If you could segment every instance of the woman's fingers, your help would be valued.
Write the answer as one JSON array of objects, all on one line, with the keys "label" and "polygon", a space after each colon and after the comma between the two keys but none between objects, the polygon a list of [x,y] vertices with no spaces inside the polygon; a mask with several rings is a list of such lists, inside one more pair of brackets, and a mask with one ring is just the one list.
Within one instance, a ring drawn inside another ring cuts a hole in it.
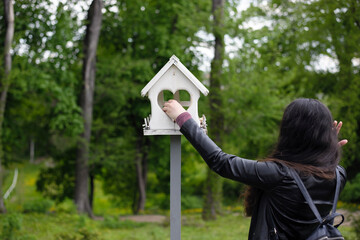
[{"label": "woman's fingers", "polygon": [[343,124],[341,120],[339,123],[335,120],[333,123],[333,125],[336,130],[336,131],[338,135],[340,131]]},{"label": "woman's fingers", "polygon": [[172,99],[164,103],[163,111],[172,119],[175,120],[181,113],[186,111],[181,105],[180,103],[175,100]]},{"label": "woman's fingers", "polygon": [[348,143],[348,140],[345,139],[340,141],[339,140],[338,145],[341,147]]},{"label": "woman's fingers", "polygon": [[343,121],[340,121],[337,126],[336,128],[337,132],[338,135],[339,133],[343,123],[341,122]]},{"label": "woman's fingers", "polygon": [[[341,120],[339,123],[335,120],[333,124],[333,125],[336,130],[336,131],[338,135],[340,131],[343,124]],[[346,139],[344,139],[340,141],[339,140],[338,145],[341,147],[348,143],[348,140]]]}]

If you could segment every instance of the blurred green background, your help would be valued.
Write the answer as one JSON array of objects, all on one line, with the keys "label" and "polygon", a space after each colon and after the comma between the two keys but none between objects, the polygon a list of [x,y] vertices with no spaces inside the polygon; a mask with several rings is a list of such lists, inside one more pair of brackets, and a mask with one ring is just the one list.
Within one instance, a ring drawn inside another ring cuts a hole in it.
[{"label": "blurred green background", "polygon": [[[2,97],[0,104],[5,110],[1,112],[0,187],[4,196],[14,179],[14,170],[19,169],[16,187],[3,202],[7,214],[0,214],[0,237],[7,239],[170,239],[169,222],[169,136],[143,136],[142,127],[143,119],[150,114],[150,101],[140,96],[140,91],[167,62],[173,54],[210,90],[209,97],[200,96],[199,115],[206,114],[209,134],[226,152],[250,159],[262,159],[270,153],[277,139],[278,129],[284,107],[294,99],[302,97],[319,99],[330,108],[335,119],[344,122],[340,137],[348,139],[349,143],[343,148],[341,165],[347,169],[348,182],[341,196],[339,206],[346,214],[347,218],[341,229],[347,239],[359,239],[360,167],[360,17],[360,0],[270,0],[266,1],[238,0],[217,1],[205,0],[96,0],[92,1],[60,0],[13,0],[14,16],[14,35],[11,45],[11,71],[6,70],[6,29],[5,0],[0,2],[0,72]],[[244,217],[242,203],[245,188],[243,184],[227,180],[217,181],[216,177],[209,175],[206,165],[191,145],[182,137],[182,239],[246,239],[250,220]],[[102,20],[93,68],[95,82],[92,105],[91,138],[86,141],[88,174],[85,179],[88,183],[88,199],[91,210],[80,210],[75,200],[78,153],[86,131],[82,96],[85,79],[83,72],[89,48],[87,40],[92,20],[90,6],[101,1]],[[214,205],[208,204],[207,191],[213,191],[217,215],[208,217],[203,213]],[[128,220],[129,215],[149,216],[149,222]],[[160,222],[152,221],[151,215],[165,217]],[[209,190],[207,183],[217,182],[216,187]]]}]

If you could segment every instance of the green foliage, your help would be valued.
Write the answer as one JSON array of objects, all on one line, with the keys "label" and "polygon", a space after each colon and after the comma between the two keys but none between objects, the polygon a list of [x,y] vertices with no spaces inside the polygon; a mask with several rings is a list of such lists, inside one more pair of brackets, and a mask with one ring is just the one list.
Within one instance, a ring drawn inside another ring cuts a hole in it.
[{"label": "green foliage", "polygon": [[101,239],[98,233],[91,231],[85,228],[81,228],[75,233],[61,233],[56,236],[56,240],[101,240]]},{"label": "green foliage", "polygon": [[145,225],[145,223],[141,223],[128,220],[119,220],[119,218],[110,216],[106,216],[102,224],[103,227],[106,228],[110,229],[133,228],[137,228],[141,227]]},{"label": "green foliage", "polygon": [[8,103],[4,127],[5,132],[3,136],[5,141],[6,162],[19,161],[28,155],[28,148],[30,139],[35,141],[35,156],[53,155],[54,146],[51,141],[53,135],[76,136],[82,129],[82,122],[80,116],[80,109],[77,105],[77,75],[81,71],[76,61],[79,50],[75,37],[78,27],[76,18],[71,9],[60,3],[55,15],[51,10],[54,1],[35,0],[31,1],[26,0],[14,3],[15,23],[14,49],[12,72],[12,84],[8,96]]},{"label": "green foliage", "polygon": [[91,231],[89,231],[89,230],[85,228],[82,228],[78,230],[78,231],[81,236],[82,237],[78,240],[101,240],[101,239],[98,233]]},{"label": "green foliage", "polygon": [[37,240],[36,236],[27,234],[22,236],[21,236],[16,239],[18,240]]},{"label": "green foliage", "polygon": [[[255,3],[239,17],[235,29],[231,34],[241,40],[241,49],[231,53],[232,57],[229,64],[229,83],[224,90],[230,92],[226,96],[229,101],[229,111],[229,127],[230,138],[239,136],[246,141],[237,140],[229,142],[243,142],[239,147],[243,156],[251,158],[261,158],[267,155],[272,146],[271,142],[276,142],[276,129],[281,116],[281,112],[285,105],[295,98],[300,97],[318,98],[329,106],[335,119],[344,121],[344,126],[340,137],[349,139],[349,144],[343,148],[343,159],[342,163],[347,169],[349,179],[354,178],[359,171],[358,161],[360,152],[358,147],[359,119],[359,71],[360,66],[357,62],[360,54],[360,46],[354,43],[360,41],[359,12],[358,4],[353,1],[329,1],[321,0],[309,2],[299,1],[273,1],[265,4],[260,1]],[[318,61],[323,59],[330,59],[323,63]],[[329,66],[332,62],[336,66],[332,68]],[[229,144],[230,149],[234,148]]]},{"label": "green foliage", "polygon": [[201,196],[183,195],[181,198],[181,208],[182,210],[191,209],[201,209],[202,207],[203,201]]},{"label": "green foliage", "polygon": [[[21,228],[13,231],[14,240],[29,239],[43,240],[70,239],[81,240],[82,236],[78,230],[85,228],[91,233],[98,234],[98,239],[108,240],[121,239],[132,239],[137,240],[148,239],[153,240],[166,239],[170,239],[170,226],[168,225],[153,223],[141,223],[119,220],[119,214],[123,215],[131,212],[127,209],[119,209],[107,204],[106,215],[103,208],[101,212],[105,220],[94,220],[89,218],[85,215],[78,215],[75,210],[73,213],[64,213],[57,209],[61,206],[57,205],[51,214],[34,213],[16,214],[21,220]],[[239,239],[246,239],[250,222],[250,218],[245,218],[242,213],[242,207],[235,207],[227,211],[215,221],[211,222],[204,222],[201,218],[199,209],[190,209],[182,213],[182,238],[187,239],[206,239],[211,240],[222,239],[226,240]],[[20,175],[26,175],[19,181],[16,189],[25,189],[24,191],[16,193],[13,197],[20,198],[26,202],[36,194],[35,188],[28,185],[29,179],[33,179],[40,167],[40,165],[24,164],[24,166],[18,166]],[[8,216],[18,209],[18,205],[8,204],[8,208],[9,214],[0,214],[0,232],[3,233],[3,227]],[[340,230],[347,239],[355,239],[352,228],[343,224]],[[102,194],[96,194],[94,204],[105,200],[111,202],[111,199],[104,199]],[[68,199],[60,205],[66,204],[69,209],[74,203]],[[150,214],[169,213],[164,211],[160,211],[156,210],[148,212]],[[158,206],[155,199],[150,196],[150,200],[155,202],[151,206]],[[162,193],[163,198],[169,197],[164,193]],[[196,163],[203,164],[202,162],[194,160]],[[186,186],[191,186],[186,181]],[[202,171],[206,168],[200,168]],[[190,180],[196,180],[196,177]],[[185,187],[183,190],[188,191]],[[101,191],[100,187],[97,191]]]},{"label": "green foliage", "polygon": [[64,202],[59,203],[55,206],[55,210],[54,211],[58,213],[64,213],[75,214],[77,212],[76,205],[75,206],[74,201],[68,198],[63,201]]},{"label": "green foliage", "polygon": [[47,213],[52,205],[53,205],[53,202],[47,199],[36,199],[34,200],[25,202],[24,206],[23,207],[23,211],[26,213],[32,212],[37,213]]},{"label": "green foliage", "polygon": [[119,220],[118,219],[118,218],[110,216],[108,216],[104,218],[103,225],[104,228],[114,229],[122,227],[121,226],[121,224]]},{"label": "green foliage", "polygon": [[[208,20],[210,12],[210,5],[208,1],[176,1],[164,3],[160,1],[115,1],[106,3],[103,23],[98,52],[97,77],[94,103],[93,136],[91,146],[91,173],[104,179],[106,192],[114,195],[119,205],[129,207],[133,205],[137,195],[134,156],[141,154],[149,160],[148,171],[160,175],[156,178],[159,186],[152,188],[158,192],[168,192],[168,148],[164,152],[162,145],[167,146],[167,139],[143,138],[142,133],[143,118],[147,116],[150,110],[148,101],[140,96],[139,92],[143,87],[166,62],[172,54],[176,54],[197,75],[199,61],[191,50],[200,39],[195,34]],[[78,13],[73,10],[76,2],[59,3],[55,13],[49,11],[51,1],[24,1],[15,3],[15,12],[26,17],[22,20],[16,20],[16,53],[20,52],[20,46],[26,46],[26,52],[14,56],[14,70],[15,74],[14,85],[9,95],[11,109],[5,120],[6,156],[10,161],[23,159],[27,155],[29,138],[36,141],[36,156],[49,155],[54,159],[54,166],[42,170],[37,183],[37,188],[46,196],[59,202],[73,195],[75,147],[77,141],[76,136],[82,129],[81,112],[77,104],[80,90],[81,60],[81,40],[83,33],[79,30],[84,23],[79,24]],[[150,145],[157,152],[148,154]],[[112,181],[117,175],[118,181]],[[119,12],[112,10],[118,8]]]},{"label": "green foliage", "polygon": [[[124,224],[118,228],[109,228],[103,226],[103,221],[87,219],[84,227],[78,229],[74,225],[78,218],[77,214],[38,214],[31,213],[22,215],[23,219],[21,229],[16,231],[14,235],[14,240],[26,239],[30,240],[32,236],[36,236],[36,240],[79,240],[92,239],[103,240],[126,239],[132,239],[136,240],[147,239],[151,240],[170,239],[170,226],[166,226],[156,223],[139,223],[128,221],[120,221]],[[182,238],[187,239],[207,239],[211,240],[220,239],[246,239],[250,222],[250,218],[245,218],[237,213],[233,214],[227,214],[223,216],[219,216],[219,219],[213,222],[205,222],[201,220],[201,216],[198,214],[183,214]],[[4,221],[4,215],[0,215],[0,226]],[[86,239],[85,236],[91,236]]]},{"label": "green foliage", "polygon": [[[237,10],[238,1],[227,1],[224,28],[219,30],[228,38],[235,38],[237,44],[226,41],[228,55],[222,67],[223,74],[218,92],[224,105],[220,112],[224,115],[223,151],[251,159],[260,159],[266,157],[274,146],[283,109],[293,99],[299,97],[318,98],[329,106],[335,118],[344,122],[340,137],[349,139],[349,143],[344,147],[342,164],[347,168],[349,181],[342,196],[345,201],[359,202],[358,187],[360,183],[358,178],[360,153],[359,145],[360,113],[359,95],[360,89],[359,66],[360,47],[359,8],[356,1],[283,1],[273,0],[266,3],[256,0],[248,10],[239,14]],[[140,91],[168,60],[172,54],[176,54],[190,71],[206,84],[208,74],[199,70],[203,58],[196,48],[211,46],[214,39],[201,39],[199,32],[211,33],[211,1],[205,0],[195,1],[127,0],[122,1],[106,1],[97,57],[97,65],[90,159],[90,170],[111,200],[105,206],[124,209],[135,209],[138,196],[135,160],[142,159],[144,169],[147,169],[147,209],[158,210],[169,208],[169,138],[161,136],[143,137],[142,130],[143,118],[150,114],[150,105],[147,99],[140,96]],[[50,0],[25,0],[14,2],[15,18],[15,29],[11,83],[2,136],[4,145],[5,165],[26,160],[29,154],[29,140],[35,140],[35,157],[47,156],[53,160],[37,177],[37,188],[44,196],[59,202],[65,201],[65,205],[54,206],[55,211],[71,213],[75,211],[70,199],[74,196],[74,177],[77,137],[83,127],[79,108],[83,28],[85,24],[78,18],[85,13],[87,7],[74,8],[78,1],[60,2],[55,10]],[[182,177],[183,208],[198,207],[203,192],[207,166],[188,142],[183,138]],[[242,192],[242,185],[226,181],[223,186],[224,202],[233,204]],[[209,131],[213,127],[207,98],[202,97],[199,102],[199,114],[204,113],[208,117]],[[335,69],[319,68],[317,61],[322,57],[334,59]],[[4,25],[0,23],[0,44],[4,39]],[[19,209],[28,201],[17,198],[16,203]],[[29,208],[36,208],[33,202]]]},{"label": "green foliage", "polygon": [[[251,159],[257,159],[266,157],[276,141],[279,122],[282,116],[282,112],[287,103],[289,102],[289,98],[281,95],[279,89],[282,83],[279,79],[275,80],[276,76],[267,76],[259,69],[254,69],[248,70],[240,68],[237,65],[250,56],[245,54],[237,59],[232,60],[230,68],[227,85],[225,91],[227,96],[226,103],[224,107],[228,113],[225,119],[225,139],[224,150],[243,157]],[[248,67],[256,68],[250,62]]]},{"label": "green foliage", "polygon": [[12,213],[13,214],[7,214],[3,221],[1,237],[1,239],[8,240],[15,240],[15,233],[19,230],[21,229],[22,223],[22,217],[21,215]]},{"label": "green foliage", "polygon": [[360,218],[358,215],[357,217],[353,217],[352,220],[352,225],[355,231],[355,232],[357,239],[360,239]]},{"label": "green foliage", "polygon": [[225,205],[232,205],[241,203],[240,199],[241,200],[245,191],[245,185],[241,183],[226,179],[223,183],[223,189],[222,189],[224,197],[223,197]]},{"label": "green foliage", "polygon": [[75,166],[75,158],[74,148],[62,153],[61,152],[57,154],[58,158],[55,166],[48,167],[41,169],[36,182],[36,189],[41,192],[44,196],[54,200],[59,203],[63,201],[68,198],[73,198],[74,194],[75,174],[74,176]]},{"label": "green foliage", "polygon": [[84,214],[80,214],[82,215],[79,215],[75,225],[76,229],[82,229],[86,226],[86,222],[87,218]]},{"label": "green foliage", "polygon": [[[113,195],[118,206],[126,206],[135,210],[138,194],[136,183],[135,159],[142,159],[142,166],[149,175],[156,176],[148,181],[149,191],[148,196],[160,196],[160,193],[169,193],[169,161],[168,138],[152,137],[143,138],[142,129],[143,119],[150,114],[150,106],[148,100],[140,96],[140,91],[162,66],[165,65],[171,55],[175,54],[196,74],[198,61],[190,49],[194,46],[196,39],[195,34],[203,25],[209,15],[209,3],[205,1],[170,1],[165,4],[161,1],[119,1],[105,6],[107,10],[104,14],[102,31],[99,43],[95,97],[93,129],[93,136],[91,148],[92,156],[92,162],[97,170],[102,168],[102,172],[95,171],[104,181],[104,188],[105,192]],[[160,207],[168,207],[168,197],[158,203]],[[157,185],[153,185],[152,180],[156,181]],[[112,9],[119,9],[118,13]]]},{"label": "green foliage", "polygon": [[360,201],[360,174],[357,174],[355,178],[350,181],[349,180],[346,184],[346,187],[341,194],[341,200],[348,202],[355,203],[359,203]]},{"label": "green foliage", "polygon": [[56,240],[78,240],[78,238],[75,234],[71,233],[61,233],[56,236]]}]

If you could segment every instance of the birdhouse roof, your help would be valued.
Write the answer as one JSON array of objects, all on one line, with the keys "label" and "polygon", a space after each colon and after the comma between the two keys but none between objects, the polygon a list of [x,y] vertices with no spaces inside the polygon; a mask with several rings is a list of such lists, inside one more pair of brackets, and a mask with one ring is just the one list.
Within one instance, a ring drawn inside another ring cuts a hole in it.
[{"label": "birdhouse roof", "polygon": [[162,67],[162,68],[151,80],[141,91],[141,95],[144,97],[148,92],[156,83],[166,72],[172,65],[175,65],[192,83],[198,88],[200,92],[206,96],[209,92],[209,90],[191,73],[179,60],[174,54],[169,60],[167,64]]}]

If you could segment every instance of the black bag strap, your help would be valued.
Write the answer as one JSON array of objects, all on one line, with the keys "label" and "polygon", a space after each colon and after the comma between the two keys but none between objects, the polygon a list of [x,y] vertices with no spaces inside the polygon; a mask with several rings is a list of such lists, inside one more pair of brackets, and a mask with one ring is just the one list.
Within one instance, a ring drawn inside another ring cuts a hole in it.
[{"label": "black bag strap", "polygon": [[334,199],[332,211],[332,213],[335,213],[337,204],[340,191],[340,176],[338,168],[336,168],[336,175],[337,181],[335,194]]},{"label": "black bag strap", "polygon": [[[298,186],[308,204],[319,222],[319,223],[323,223],[322,217],[321,216],[313,201],[308,192],[302,181],[299,176],[295,170],[291,168],[291,171],[290,171]],[[331,214],[334,214],[336,210],[336,207],[339,195],[340,187],[340,180],[339,171],[336,167],[336,180],[337,180],[335,193],[333,205],[332,209]]]}]

